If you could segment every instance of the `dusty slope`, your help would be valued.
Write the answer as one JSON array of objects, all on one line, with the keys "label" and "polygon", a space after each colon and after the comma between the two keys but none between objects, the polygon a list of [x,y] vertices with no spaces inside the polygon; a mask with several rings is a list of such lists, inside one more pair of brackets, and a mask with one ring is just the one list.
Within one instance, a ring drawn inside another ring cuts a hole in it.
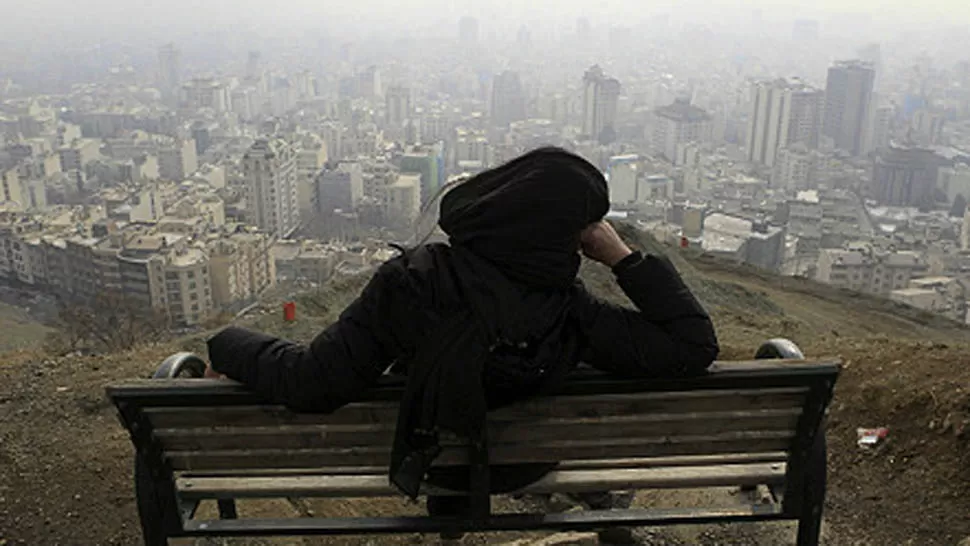
[{"label": "dusty slope", "polygon": [[[829,427],[831,481],[828,516],[830,545],[887,545],[906,544],[951,546],[970,533],[970,439],[970,357],[967,331],[945,321],[871,298],[850,296],[803,280],[783,279],[701,257],[676,255],[671,256],[715,316],[727,358],[748,357],[760,341],[779,334],[795,339],[809,355],[841,355],[848,363],[837,390]],[[102,394],[104,385],[115,379],[145,375],[166,354],[180,347],[199,348],[198,339],[101,357],[48,358],[30,351],[7,355],[0,366],[0,544],[130,544],[139,541],[130,480],[130,448]],[[267,305],[268,312],[245,321],[303,340],[336,314],[363,282],[352,278],[322,293],[300,297],[301,320],[293,326],[279,323],[276,304]],[[856,426],[887,425],[892,429],[890,441],[876,452],[861,452],[855,445]],[[706,544],[775,544],[777,535],[717,530],[701,541]],[[587,266],[583,274],[591,288],[612,298],[618,294],[602,267]],[[344,503],[313,506],[328,513],[372,513],[381,505]],[[400,506],[392,500],[382,506]],[[364,540],[341,544],[367,544]]]}]

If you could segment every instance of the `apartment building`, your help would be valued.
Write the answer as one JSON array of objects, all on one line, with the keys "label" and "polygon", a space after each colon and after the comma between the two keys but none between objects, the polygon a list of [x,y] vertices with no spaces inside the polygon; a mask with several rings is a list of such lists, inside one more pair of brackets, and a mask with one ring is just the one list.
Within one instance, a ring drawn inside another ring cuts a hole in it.
[{"label": "apartment building", "polygon": [[386,217],[389,221],[409,226],[417,220],[421,209],[421,178],[419,174],[411,174],[399,173],[395,181],[383,187],[378,193],[380,201],[380,206],[384,209]]},{"label": "apartment building", "polygon": [[892,291],[907,288],[911,280],[927,272],[927,266],[921,254],[913,251],[903,251],[881,250],[868,245],[861,245],[854,248],[832,249],[820,249],[817,261],[815,279],[821,282],[843,288],[877,295],[888,296]]},{"label": "apartment building", "polygon": [[99,147],[99,141],[94,139],[77,139],[72,142],[58,151],[60,162],[60,170],[64,172],[75,170],[83,170],[86,165],[100,156]]},{"label": "apartment building", "polygon": [[298,142],[296,158],[297,184],[297,196],[301,218],[307,219],[313,217],[317,209],[316,197],[316,177],[328,160],[327,144],[317,135],[308,134],[302,136]]},{"label": "apartment building", "polygon": [[953,277],[937,276],[911,280],[909,287],[892,291],[889,299],[923,310],[943,315],[960,322],[964,322],[967,315],[967,293],[965,284]]},{"label": "apartment building", "polygon": [[166,262],[163,268],[164,272],[167,312],[172,323],[187,326],[196,326],[214,312],[211,286],[208,255],[202,248],[183,246],[170,250],[166,257]]},{"label": "apartment building", "polygon": [[226,235],[213,236],[206,242],[206,248],[209,254],[213,304],[218,309],[232,309],[249,303],[276,283],[276,271],[271,249],[273,239],[264,233],[239,231]]},{"label": "apartment building", "polygon": [[296,155],[292,146],[282,139],[258,139],[243,156],[243,168],[247,189],[247,214],[252,224],[274,235],[285,236],[300,226],[300,220],[297,187]]},{"label": "apartment building", "polygon": [[176,139],[162,146],[158,150],[159,176],[164,179],[177,182],[184,180],[198,169],[198,160],[195,141],[191,139]]},{"label": "apartment building", "polygon": [[711,116],[704,110],[691,104],[690,100],[685,98],[679,98],[669,105],[655,111],[655,123],[651,139],[654,152],[662,155],[669,161],[673,161],[682,147],[691,143],[703,143],[710,142],[713,128]]},{"label": "apartment building", "polygon": [[[135,308],[160,312],[172,325],[195,326],[218,310],[230,309],[249,302],[275,283],[275,267],[269,251],[272,241],[268,234],[238,226],[204,226],[178,233],[165,223],[116,225],[112,219],[98,217],[96,221],[81,221],[74,214],[65,213],[45,216],[43,222],[33,215],[7,213],[0,217],[0,276],[12,281],[43,288],[68,302],[89,303],[106,294],[123,295]],[[59,225],[63,218],[78,221],[74,224]]]},{"label": "apartment building", "polygon": [[122,292],[128,300],[144,309],[153,309],[167,311],[167,295],[165,282],[165,264],[164,251],[170,243],[166,235],[155,235],[145,234],[129,238],[117,252],[118,267],[121,275]]}]

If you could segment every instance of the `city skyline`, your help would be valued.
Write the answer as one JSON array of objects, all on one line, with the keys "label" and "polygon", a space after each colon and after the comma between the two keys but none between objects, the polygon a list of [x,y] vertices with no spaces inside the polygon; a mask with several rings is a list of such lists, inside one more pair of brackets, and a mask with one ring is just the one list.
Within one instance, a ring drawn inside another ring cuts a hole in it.
[{"label": "city skyline", "polygon": [[[176,27],[141,41],[102,31],[96,47],[38,50],[0,65],[0,156],[0,276],[61,297],[97,298],[100,290],[121,290],[185,327],[197,327],[211,314],[246,306],[275,284],[319,283],[344,271],[359,271],[378,263],[388,242],[419,241],[435,236],[436,203],[444,190],[539,146],[559,146],[585,158],[609,177],[613,212],[664,242],[680,242],[760,268],[905,300],[911,305],[942,305],[926,277],[963,278],[970,251],[963,206],[970,195],[970,58],[942,33],[884,34],[875,19],[851,14],[820,16],[746,5],[718,24],[689,24],[686,14],[634,13],[620,24],[608,23],[615,3],[594,14],[502,26],[482,9],[445,11],[421,24],[441,24],[432,31],[382,32],[379,17],[356,23],[369,32],[348,39],[323,27],[301,31],[267,21],[258,31],[233,33],[231,16],[205,34],[181,35]],[[841,275],[848,251],[871,256],[855,265],[868,284]],[[970,300],[950,291],[945,312],[957,316]],[[904,268],[898,279],[874,281],[887,264]],[[82,289],[72,290],[61,269],[79,277]],[[262,275],[259,280],[246,277],[258,261]],[[839,34],[857,25],[866,30],[850,37]]]}]

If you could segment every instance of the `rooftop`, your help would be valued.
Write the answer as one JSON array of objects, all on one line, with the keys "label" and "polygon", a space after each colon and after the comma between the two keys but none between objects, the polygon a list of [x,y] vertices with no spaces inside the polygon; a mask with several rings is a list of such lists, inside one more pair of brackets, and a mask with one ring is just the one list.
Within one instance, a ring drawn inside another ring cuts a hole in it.
[{"label": "rooftop", "polygon": [[202,264],[206,259],[206,254],[199,248],[189,248],[181,249],[170,254],[170,264],[175,267],[188,267]]},{"label": "rooftop", "polygon": [[698,107],[691,105],[689,99],[676,99],[672,104],[659,108],[655,111],[658,116],[674,121],[685,122],[697,122],[710,120],[711,116],[704,110]]}]

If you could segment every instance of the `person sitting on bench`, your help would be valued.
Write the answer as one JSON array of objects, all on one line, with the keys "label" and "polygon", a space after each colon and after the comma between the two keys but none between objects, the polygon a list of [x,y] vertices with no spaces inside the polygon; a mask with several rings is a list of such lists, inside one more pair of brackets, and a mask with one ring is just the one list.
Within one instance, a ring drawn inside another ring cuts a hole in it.
[{"label": "person sitting on bench", "polygon": [[[616,375],[634,377],[678,377],[703,374],[719,353],[711,318],[666,258],[632,251],[604,218],[609,209],[608,185],[601,172],[581,157],[557,148],[542,147],[460,183],[441,198],[439,225],[450,241],[411,248],[381,265],[357,299],[307,346],[236,327],[229,327],[208,340],[211,367],[206,376],[229,376],[270,401],[301,411],[329,412],[351,402],[391,367],[407,376],[398,419],[389,472],[392,483],[414,499],[423,481],[446,487],[467,486],[467,474],[431,467],[439,451],[439,432],[445,431],[472,442],[484,442],[486,411],[556,388],[580,362]],[[636,310],[595,299],[578,280],[580,254],[609,266]],[[494,492],[513,490],[541,477],[551,465],[516,465],[512,468],[493,469],[491,483]],[[428,503],[431,514],[460,516],[468,497],[431,497]],[[589,504],[602,507],[602,495],[591,495]]]}]

